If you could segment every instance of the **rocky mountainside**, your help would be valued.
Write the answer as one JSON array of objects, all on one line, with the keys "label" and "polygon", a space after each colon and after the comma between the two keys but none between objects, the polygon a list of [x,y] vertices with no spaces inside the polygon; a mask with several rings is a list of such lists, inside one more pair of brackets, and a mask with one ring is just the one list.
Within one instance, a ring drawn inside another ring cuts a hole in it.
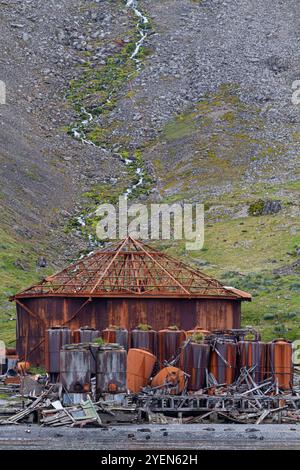
[{"label": "rocky mountainside", "polygon": [[15,325],[13,306],[6,301],[8,295],[97,246],[95,209],[100,202],[116,202],[119,195],[126,193],[130,201],[203,202],[206,208],[205,245],[201,252],[186,252],[183,243],[158,242],[159,247],[186,259],[207,272],[254,293],[254,303],[245,306],[244,322],[262,326],[266,339],[280,333],[295,339],[299,333],[300,303],[299,169],[300,109],[297,98],[297,82],[300,78],[299,17],[300,4],[295,0],[232,0],[228,1],[212,0],[94,0],[0,0],[1,78],[7,85],[7,105],[0,105],[1,211],[0,231],[1,323],[2,338],[12,340]]}]

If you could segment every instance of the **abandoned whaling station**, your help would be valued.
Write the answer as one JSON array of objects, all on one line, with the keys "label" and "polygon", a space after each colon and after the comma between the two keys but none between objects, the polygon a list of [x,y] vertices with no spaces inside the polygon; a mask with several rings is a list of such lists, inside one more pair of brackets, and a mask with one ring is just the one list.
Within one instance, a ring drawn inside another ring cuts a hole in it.
[{"label": "abandoned whaling station", "polygon": [[292,344],[281,337],[265,344],[261,339],[259,332],[253,328],[241,328],[241,305],[243,301],[252,301],[249,293],[227,286],[191,267],[130,237],[91,254],[53,275],[15,295],[11,300],[16,302],[17,312],[16,349],[7,348],[5,363],[1,365],[0,391],[20,398],[19,404],[0,406],[0,423],[36,422],[44,426],[107,426],[120,423],[200,423],[205,421],[244,423],[291,423],[300,421],[300,389],[297,379],[297,370],[292,363]]}]

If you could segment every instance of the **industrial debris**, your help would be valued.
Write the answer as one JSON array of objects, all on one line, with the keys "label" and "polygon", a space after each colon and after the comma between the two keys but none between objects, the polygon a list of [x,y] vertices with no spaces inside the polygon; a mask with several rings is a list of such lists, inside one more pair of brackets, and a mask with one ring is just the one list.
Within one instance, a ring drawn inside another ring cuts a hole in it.
[{"label": "industrial debris", "polygon": [[[185,335],[184,330],[191,330],[197,323],[208,330],[217,329],[236,328],[240,326],[242,303],[251,301],[251,294],[232,287],[226,286],[196,269],[128,235],[126,238],[115,243],[107,244],[102,250],[97,250],[68,266],[60,272],[46,278],[40,283],[27,288],[9,299],[16,302],[17,316],[16,345],[18,354],[25,360],[38,365],[44,365],[49,348],[45,334],[46,330],[57,326],[69,330],[71,341],[84,343],[92,340],[89,334],[96,335],[100,330],[105,343],[119,343],[126,350],[130,347],[146,349],[159,358],[163,352],[162,348],[177,348],[175,337],[179,342]],[[174,344],[157,341],[157,336],[164,337],[169,333],[158,333],[170,325],[177,325],[179,332],[175,335],[169,335]],[[62,333],[62,346],[67,339]],[[149,324],[154,327],[152,331],[147,328]],[[156,349],[159,343],[160,349]]]},{"label": "industrial debris", "polygon": [[[101,332],[87,326],[72,332],[68,327],[52,327],[46,331],[47,358],[45,374],[30,374],[30,364],[8,356],[1,378],[0,389],[8,398],[0,406],[0,424],[5,425],[26,422],[36,422],[43,426],[98,426],[102,427],[124,423],[199,423],[204,422],[261,423],[300,423],[300,389],[299,372],[292,364],[292,346],[289,341],[279,339],[266,343],[262,341],[257,331],[252,328],[210,331],[199,328],[187,331],[172,326],[156,332],[148,325],[140,325],[130,332],[123,328],[112,326]],[[120,341],[120,343],[107,343],[107,339]]]}]

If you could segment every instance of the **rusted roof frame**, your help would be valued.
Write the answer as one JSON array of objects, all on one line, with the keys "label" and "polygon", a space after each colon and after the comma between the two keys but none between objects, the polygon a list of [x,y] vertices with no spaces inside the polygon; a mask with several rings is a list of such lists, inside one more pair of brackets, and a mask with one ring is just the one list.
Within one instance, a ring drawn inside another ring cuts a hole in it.
[{"label": "rusted roof frame", "polygon": [[110,297],[127,297],[131,296],[146,297],[197,297],[210,298],[217,297],[237,299],[250,299],[250,294],[244,295],[242,291],[226,289],[220,282],[185,264],[169,256],[155,250],[151,247],[128,236],[124,240],[110,245],[104,249],[100,250],[57,273],[44,279],[40,285],[31,286],[18,294],[13,298],[43,296]]}]

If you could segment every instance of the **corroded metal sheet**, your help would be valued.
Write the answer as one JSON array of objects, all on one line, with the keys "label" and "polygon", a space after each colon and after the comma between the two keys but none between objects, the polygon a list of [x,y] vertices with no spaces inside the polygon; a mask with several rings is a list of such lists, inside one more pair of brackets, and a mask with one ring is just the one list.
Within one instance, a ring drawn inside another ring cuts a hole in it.
[{"label": "corroded metal sheet", "polygon": [[17,305],[17,351],[21,361],[25,359],[36,365],[45,365],[45,342],[46,330],[55,325],[65,325],[74,330],[87,325],[101,331],[107,328],[112,324],[121,326],[129,331],[134,330],[139,323],[150,324],[156,332],[170,325],[175,325],[184,330],[189,330],[200,324],[204,329],[240,328],[240,302],[227,300],[183,299],[94,299],[88,302],[82,298],[51,298],[22,299],[22,301],[27,310],[21,305]]},{"label": "corroded metal sheet", "polygon": [[182,344],[186,339],[186,332],[182,330],[165,329],[158,332],[158,359],[161,365],[163,365],[165,361],[168,362],[172,360],[173,358],[179,354]]},{"label": "corroded metal sheet", "polygon": [[96,376],[96,391],[97,395],[105,393],[124,393],[127,391],[126,380],[127,358],[127,352],[123,349],[100,347],[97,353],[96,368],[97,369]]},{"label": "corroded metal sheet", "polygon": [[141,389],[147,385],[151,376],[156,360],[156,356],[149,352],[142,349],[131,348],[128,352],[127,359],[127,386],[130,392],[135,393],[140,393]]},{"label": "corroded metal sheet", "polygon": [[73,341],[76,343],[87,343],[91,342],[96,338],[100,336],[100,332],[94,328],[90,327],[81,327],[73,332]]},{"label": "corroded metal sheet", "polygon": [[132,348],[141,349],[148,351],[154,355],[157,355],[157,343],[158,341],[157,332],[153,330],[144,331],[139,329],[135,329],[131,331],[131,346]]},{"label": "corroded metal sheet", "polygon": [[180,365],[183,370],[189,375],[188,382],[188,390],[192,391],[196,391],[206,386],[206,375],[209,367],[210,349],[210,345],[205,343],[201,343],[189,342],[185,348],[182,351],[180,359]]},{"label": "corroded metal sheet", "polygon": [[239,357],[238,366],[240,370],[243,367],[250,368],[254,368],[251,373],[253,380],[258,384],[263,381],[266,377],[267,355],[267,347],[266,343],[259,341],[238,341]]},{"label": "corroded metal sheet", "polygon": [[215,342],[212,352],[211,350],[209,371],[214,375],[219,384],[229,384],[233,383],[236,377],[237,365],[237,358],[238,348],[236,343],[232,341],[220,338]]},{"label": "corroded metal sheet", "polygon": [[60,373],[60,351],[63,346],[71,343],[71,329],[64,327],[54,327],[46,330],[46,349],[45,353],[46,359],[46,367],[48,372],[53,373]]},{"label": "corroded metal sheet", "polygon": [[278,381],[278,387],[285,389],[291,389],[293,382],[293,376],[292,353],[292,346],[291,342],[286,341],[283,339],[279,339],[268,343],[268,367],[267,373],[272,376],[274,380]]},{"label": "corroded metal sheet", "polygon": [[91,381],[90,351],[87,349],[79,349],[62,349],[60,352],[60,380],[65,390],[71,393],[85,393],[90,391]]},{"label": "corroded metal sheet", "polygon": [[124,349],[128,350],[129,343],[129,339],[128,330],[124,328],[112,328],[111,327],[104,329],[102,332],[102,336],[103,340],[107,343],[116,343],[123,347]]}]

